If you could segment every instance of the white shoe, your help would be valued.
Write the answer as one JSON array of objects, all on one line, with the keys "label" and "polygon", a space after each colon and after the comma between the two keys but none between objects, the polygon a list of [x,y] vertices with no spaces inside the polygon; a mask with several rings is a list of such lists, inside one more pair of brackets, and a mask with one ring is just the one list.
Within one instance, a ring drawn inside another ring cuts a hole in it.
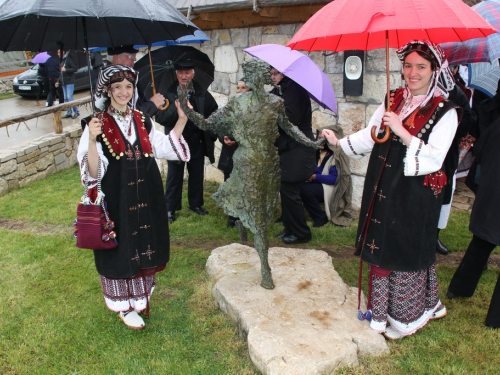
[{"label": "white shoe", "polygon": [[431,320],[439,319],[445,317],[447,314],[447,310],[445,306],[446,305],[441,305],[433,314],[431,318]]},{"label": "white shoe", "polygon": [[389,326],[390,327],[387,327],[385,332],[382,334],[386,337],[385,338],[392,340],[397,340],[401,338],[402,336],[402,335]]},{"label": "white shoe", "polygon": [[124,322],[126,326],[132,329],[139,330],[143,329],[145,328],[145,324],[143,320],[138,314],[135,310],[127,313],[121,312],[119,314],[120,319]]}]

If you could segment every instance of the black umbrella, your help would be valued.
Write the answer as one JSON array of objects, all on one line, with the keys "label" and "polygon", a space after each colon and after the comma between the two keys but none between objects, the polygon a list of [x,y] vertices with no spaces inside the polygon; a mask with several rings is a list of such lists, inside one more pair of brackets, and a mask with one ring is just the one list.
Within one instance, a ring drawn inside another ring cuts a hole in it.
[{"label": "black umbrella", "polygon": [[150,58],[147,54],[135,63],[134,67],[139,73],[139,86],[144,92],[146,97],[153,95],[153,83],[150,71],[150,65],[152,68],[154,79],[154,86],[157,92],[165,92],[176,79],[174,64],[178,61],[183,60],[191,60],[195,67],[195,74],[194,79],[202,88],[207,89],[214,80],[214,65],[206,54],[195,48],[190,46],[185,46],[175,45],[161,48],[151,52],[151,66],[150,63]]},{"label": "black umbrella", "polygon": [[[80,49],[84,47],[88,50],[88,46],[114,47],[124,45],[145,45],[164,40],[175,40],[183,36],[192,35],[198,28],[167,1],[157,0],[122,0],[118,2],[114,0],[0,0],[0,51],[36,51],[55,50],[63,42],[65,49]],[[88,61],[90,82],[90,60],[89,56]],[[95,112],[94,101],[92,103]]]}]

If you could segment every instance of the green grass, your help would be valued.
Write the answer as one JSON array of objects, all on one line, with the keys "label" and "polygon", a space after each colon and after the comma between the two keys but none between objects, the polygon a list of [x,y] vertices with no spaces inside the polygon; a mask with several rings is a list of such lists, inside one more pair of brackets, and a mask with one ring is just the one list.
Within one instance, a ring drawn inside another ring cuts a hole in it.
[{"label": "green grass", "polygon": [[[72,168],[0,197],[0,236],[2,247],[0,251],[0,374],[256,374],[255,369],[249,357],[246,344],[233,326],[218,309],[211,296],[211,284],[203,268],[212,248],[238,241],[236,230],[226,229],[226,217],[210,197],[217,187],[214,183],[206,183],[205,208],[211,213],[204,218],[184,210],[179,213],[177,221],[171,227],[171,262],[157,278],[157,288],[152,298],[152,314],[144,331],[133,331],[125,327],[105,306],[91,251],[75,248],[72,227],[77,202],[83,193],[77,168]],[[485,272],[475,295],[469,299],[447,300],[444,294],[454,271],[451,266],[438,266],[442,300],[446,302],[449,312],[445,319],[430,323],[415,335],[396,342],[388,343],[392,354],[379,358],[365,358],[359,367],[342,369],[342,374],[498,374],[498,354],[500,350],[500,331],[485,328],[483,323],[499,270],[491,268]],[[335,251],[354,244],[356,228],[354,223],[349,229],[329,226],[313,229],[313,239],[306,247]],[[442,231],[441,238],[453,251],[464,252],[470,240],[467,213],[453,212],[448,229]],[[356,258],[333,259],[334,267],[349,285],[357,285],[358,262]],[[283,246],[272,236],[283,229],[279,223],[269,227],[271,246]]]},{"label": "green grass", "polygon": [[0,100],[5,99],[16,97],[19,96],[13,93],[0,93]]}]

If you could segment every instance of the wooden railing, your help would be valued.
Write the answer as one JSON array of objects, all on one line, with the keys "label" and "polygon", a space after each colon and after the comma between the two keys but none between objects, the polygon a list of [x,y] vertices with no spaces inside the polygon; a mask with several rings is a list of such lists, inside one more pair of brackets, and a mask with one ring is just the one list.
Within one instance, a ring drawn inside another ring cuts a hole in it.
[{"label": "wooden railing", "polygon": [[[13,117],[6,119],[0,119],[0,128],[6,127],[10,125],[19,124],[23,123],[29,128],[25,121],[46,115],[52,113],[54,118],[54,126],[55,132],[59,134],[62,133],[62,126],[61,111],[75,106],[87,105],[91,101],[91,97],[88,96],[83,98],[45,108],[39,110],[25,115],[21,115]],[[8,135],[8,128],[7,133]]]}]

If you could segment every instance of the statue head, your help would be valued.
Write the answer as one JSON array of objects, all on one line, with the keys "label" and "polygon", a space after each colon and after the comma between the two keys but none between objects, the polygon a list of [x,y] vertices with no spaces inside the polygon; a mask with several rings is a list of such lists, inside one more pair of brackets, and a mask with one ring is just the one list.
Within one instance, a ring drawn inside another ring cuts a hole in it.
[{"label": "statue head", "polygon": [[242,64],[245,80],[246,86],[252,90],[263,90],[264,84],[273,85],[270,72],[270,65],[264,61],[256,58],[251,58]]}]

